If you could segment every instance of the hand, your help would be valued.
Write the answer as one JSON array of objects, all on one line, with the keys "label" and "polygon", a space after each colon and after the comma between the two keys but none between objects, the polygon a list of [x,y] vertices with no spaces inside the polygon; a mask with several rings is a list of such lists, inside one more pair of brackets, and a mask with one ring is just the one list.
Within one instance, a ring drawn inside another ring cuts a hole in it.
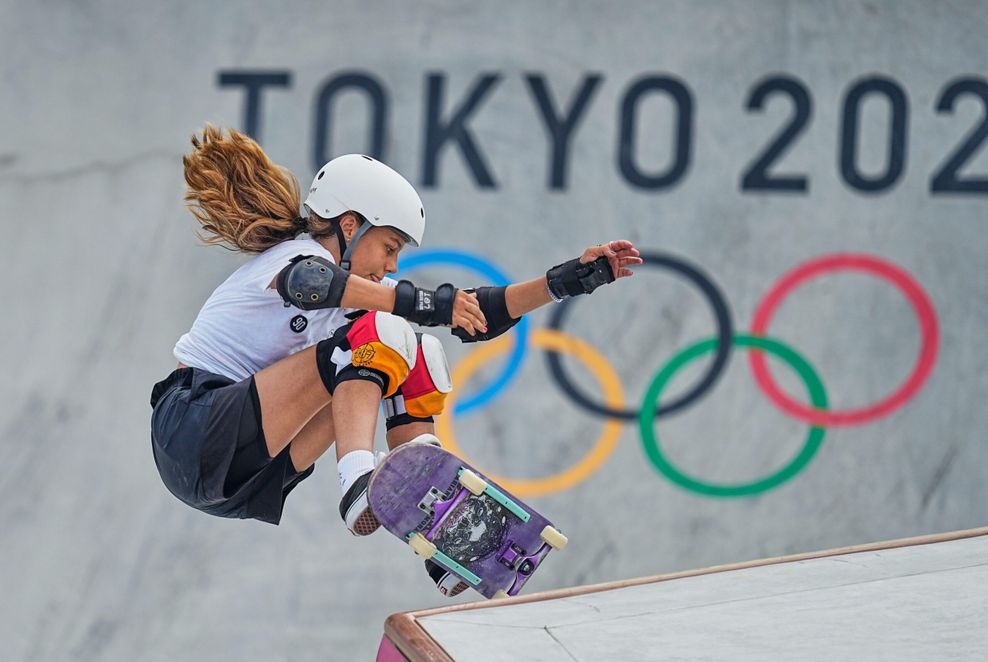
[{"label": "hand", "polygon": [[469,335],[474,336],[478,331],[487,332],[487,322],[475,294],[458,290],[454,301],[452,321],[453,328],[459,327],[465,330]]},{"label": "hand", "polygon": [[629,240],[615,240],[587,248],[580,257],[580,263],[586,264],[600,257],[607,257],[610,266],[615,279],[633,276],[633,271],[627,267],[634,265],[642,264],[643,260],[639,257],[640,253]]}]

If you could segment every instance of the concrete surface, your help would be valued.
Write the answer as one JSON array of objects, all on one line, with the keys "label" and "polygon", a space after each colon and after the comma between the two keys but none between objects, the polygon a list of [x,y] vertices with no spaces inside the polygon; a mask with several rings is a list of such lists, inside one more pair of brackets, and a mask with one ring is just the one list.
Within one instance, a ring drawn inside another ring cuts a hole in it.
[{"label": "concrete surface", "polygon": [[[778,562],[627,586],[603,587],[573,596],[532,596],[533,602],[499,605],[418,616],[415,621],[444,654],[460,662],[512,660],[753,660],[776,659],[825,660],[980,660],[988,643],[985,615],[988,601],[980,587],[987,576],[988,540],[983,531],[979,537]],[[408,649],[411,660],[418,660],[425,649]]]}]

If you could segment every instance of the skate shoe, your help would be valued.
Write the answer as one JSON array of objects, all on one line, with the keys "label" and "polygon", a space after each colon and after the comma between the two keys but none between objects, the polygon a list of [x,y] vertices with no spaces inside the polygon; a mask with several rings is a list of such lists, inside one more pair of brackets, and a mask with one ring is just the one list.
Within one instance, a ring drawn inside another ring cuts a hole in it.
[{"label": "skate shoe", "polygon": [[442,448],[442,444],[434,434],[423,433],[405,443],[412,444],[427,444]]},{"label": "skate shoe", "polygon": [[444,596],[453,597],[459,594],[469,586],[455,575],[431,560],[426,560],[425,564],[427,572],[436,584],[437,588]]},{"label": "skate shoe", "polygon": [[339,511],[349,531],[356,536],[368,536],[379,528],[380,524],[376,517],[371,510],[368,503],[367,488],[372,472],[369,471],[358,478],[348,490],[341,500]]}]

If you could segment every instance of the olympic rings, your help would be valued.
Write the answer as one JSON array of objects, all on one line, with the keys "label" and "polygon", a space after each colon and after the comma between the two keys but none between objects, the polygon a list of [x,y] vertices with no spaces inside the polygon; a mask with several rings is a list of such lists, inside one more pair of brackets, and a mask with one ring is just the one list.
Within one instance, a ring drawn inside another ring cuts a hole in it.
[{"label": "olympic rings", "polygon": [[[930,376],[938,354],[939,332],[935,309],[920,285],[903,269],[874,256],[839,253],[815,258],[786,273],[770,290],[757,307],[750,335],[735,334],[728,304],[714,282],[696,266],[670,254],[642,252],[644,264],[670,269],[695,283],[706,297],[717,321],[717,337],[697,343],[676,354],[654,377],[638,412],[625,409],[621,384],[611,364],[589,344],[560,330],[573,304],[569,301],[557,306],[550,318],[549,328],[530,332],[524,317],[515,328],[517,335],[513,344],[507,336],[475,349],[452,371],[454,383],[468,380],[483,363],[512,349],[510,360],[498,377],[470,399],[458,404],[455,391],[446,399],[450,412],[437,420],[437,432],[454,453],[464,456],[456,441],[453,426],[454,417],[488,403],[512,380],[525,357],[529,341],[548,351],[546,359],[553,378],[579,406],[605,417],[604,432],[584,458],[560,473],[539,479],[516,480],[491,477],[521,496],[544,495],[573,487],[597,470],[615,449],[623,420],[638,420],[645,455],[662,474],[681,487],[706,496],[722,497],[751,495],[777,487],[804,469],[819,449],[827,426],[860,424],[891,413],[915,395]],[[849,270],[865,271],[889,281],[907,297],[919,320],[921,331],[921,352],[911,375],[893,394],[875,404],[849,411],[829,411],[825,389],[813,368],[792,349],[778,341],[764,337],[775,310],[786,295],[808,279],[826,272]],[[784,468],[759,480],[738,484],[715,484],[689,476],[672,465],[663,455],[653,428],[653,417],[679,411],[700,399],[719,378],[735,345],[749,348],[749,361],[758,385],[779,409],[812,426],[801,450]],[[510,282],[500,269],[473,254],[450,250],[424,251],[401,262],[406,270],[434,264],[448,264],[477,272],[500,286]],[[671,377],[688,363],[712,351],[716,356],[701,380],[681,397],[659,406],[658,399]],[[763,352],[778,356],[796,370],[808,388],[811,406],[803,405],[780,391],[771,378]],[[604,401],[600,404],[578,390],[563,368],[559,352],[572,354],[586,364],[603,388]]]},{"label": "olympic rings", "polygon": [[784,275],[757,307],[752,327],[752,335],[765,335],[772,316],[783,298],[792,290],[810,278],[824,273],[843,270],[855,270],[867,272],[889,281],[907,297],[919,319],[922,338],[920,353],[912,373],[899,389],[877,403],[857,409],[840,411],[822,411],[805,406],[784,394],[773,381],[762,352],[754,351],[749,354],[749,362],[758,384],[775,405],[788,414],[802,421],[827,426],[860,424],[888,414],[900,407],[920,389],[932,370],[938,350],[939,336],[936,314],[929,298],[918,283],[905,271],[893,264],[873,256],[841,253],[823,257],[808,262]]},{"label": "olympic rings", "polygon": [[[716,319],[718,344],[715,357],[704,375],[696,385],[676,400],[655,408],[655,416],[670,414],[680,410],[699,400],[714,384],[725,368],[732,349],[733,325],[729,309],[722,294],[712,280],[697,267],[679,258],[658,252],[644,253],[640,254],[644,262],[642,266],[666,268],[685,277],[696,285],[707,299]],[[601,406],[580,391],[566,373],[559,355],[554,352],[547,352],[546,359],[551,374],[562,389],[578,404],[591,411],[605,416],[631,420],[638,419],[639,411]],[[557,306],[550,319],[549,328],[560,331],[574,300],[569,299]]]},{"label": "olympic rings", "polygon": [[[467,252],[450,250],[423,250],[412,255],[402,261],[399,268],[407,271],[433,264],[447,264],[467,269],[486,277],[496,286],[509,286],[510,281],[504,273],[491,263],[476,255]],[[462,414],[487,404],[514,378],[527,352],[528,322],[527,317],[523,317],[514,328],[517,336],[510,359],[500,374],[476,394],[456,405],[455,412]]]},{"label": "olympic rings", "polygon": [[[642,442],[646,454],[655,467],[672,482],[691,491],[715,497],[735,497],[752,495],[772,489],[792,478],[808,464],[821,446],[826,429],[815,425],[811,427],[802,449],[791,461],[777,471],[764,478],[746,483],[726,485],[702,481],[686,474],[674,466],[661,451],[650,414],[656,401],[673,376],[686,364],[717,348],[719,339],[713,338],[695,344],[678,353],[659,372],[650,384],[638,416]],[[813,405],[821,410],[827,408],[827,396],[820,378],[806,360],[801,357],[792,349],[777,341],[766,338],[737,334],[732,339],[732,343],[739,346],[762,349],[782,359],[794,368],[806,385]]]},{"label": "olympic rings", "polygon": [[[599,468],[615,449],[622,430],[622,425],[619,421],[611,419],[605,422],[603,432],[591,449],[580,461],[566,470],[542,479],[510,479],[491,475],[492,479],[510,491],[522,497],[540,496],[570,488],[582,481]],[[602,387],[606,403],[613,407],[622,406],[625,400],[619,378],[608,362],[590,345],[584,341],[555,330],[541,329],[533,332],[529,338],[535,346],[556,352],[571,354],[586,364]],[[486,345],[480,346],[459,363],[452,373],[453,383],[465,383],[484,362],[507,351],[508,338],[499,338]],[[437,423],[437,432],[445,447],[451,452],[467,461],[467,457],[457,443],[454,431],[452,414],[439,416]],[[455,390],[447,396],[447,406],[455,401]]]}]

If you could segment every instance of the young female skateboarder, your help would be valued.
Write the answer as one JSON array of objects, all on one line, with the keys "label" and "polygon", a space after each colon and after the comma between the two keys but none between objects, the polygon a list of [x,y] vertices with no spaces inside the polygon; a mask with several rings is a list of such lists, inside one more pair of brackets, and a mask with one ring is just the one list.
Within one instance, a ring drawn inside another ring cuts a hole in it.
[{"label": "young female skateboarder", "polygon": [[339,510],[350,532],[366,536],[379,526],[367,505],[366,486],[376,460],[372,451],[378,410],[384,400],[389,448],[411,441],[436,443],[433,421],[452,387],[441,342],[429,334],[416,334],[410,325],[447,327],[464,342],[488,340],[508,331],[525,313],[554,300],[589,293],[601,285],[632,274],[629,267],[642,261],[628,240],[594,246],[536,279],[504,287],[483,287],[468,292],[446,283],[432,291],[386,277],[397,270],[397,256],[406,244],[420,246],[425,230],[425,211],[416,190],[396,171],[369,156],[347,155],[331,160],[318,171],[304,201],[306,216],[300,216],[300,191],[293,174],[271,162],[258,144],[243,134],[207,126],[183,161],[189,207],[202,226],[201,239],[253,255],[209,296],[190,329],[174,346],[178,368],[152,389],[151,435],[154,458],[164,484],[182,502],[213,515],[279,523],[287,494],[312,473],[314,462],[335,442],[342,497]]}]

